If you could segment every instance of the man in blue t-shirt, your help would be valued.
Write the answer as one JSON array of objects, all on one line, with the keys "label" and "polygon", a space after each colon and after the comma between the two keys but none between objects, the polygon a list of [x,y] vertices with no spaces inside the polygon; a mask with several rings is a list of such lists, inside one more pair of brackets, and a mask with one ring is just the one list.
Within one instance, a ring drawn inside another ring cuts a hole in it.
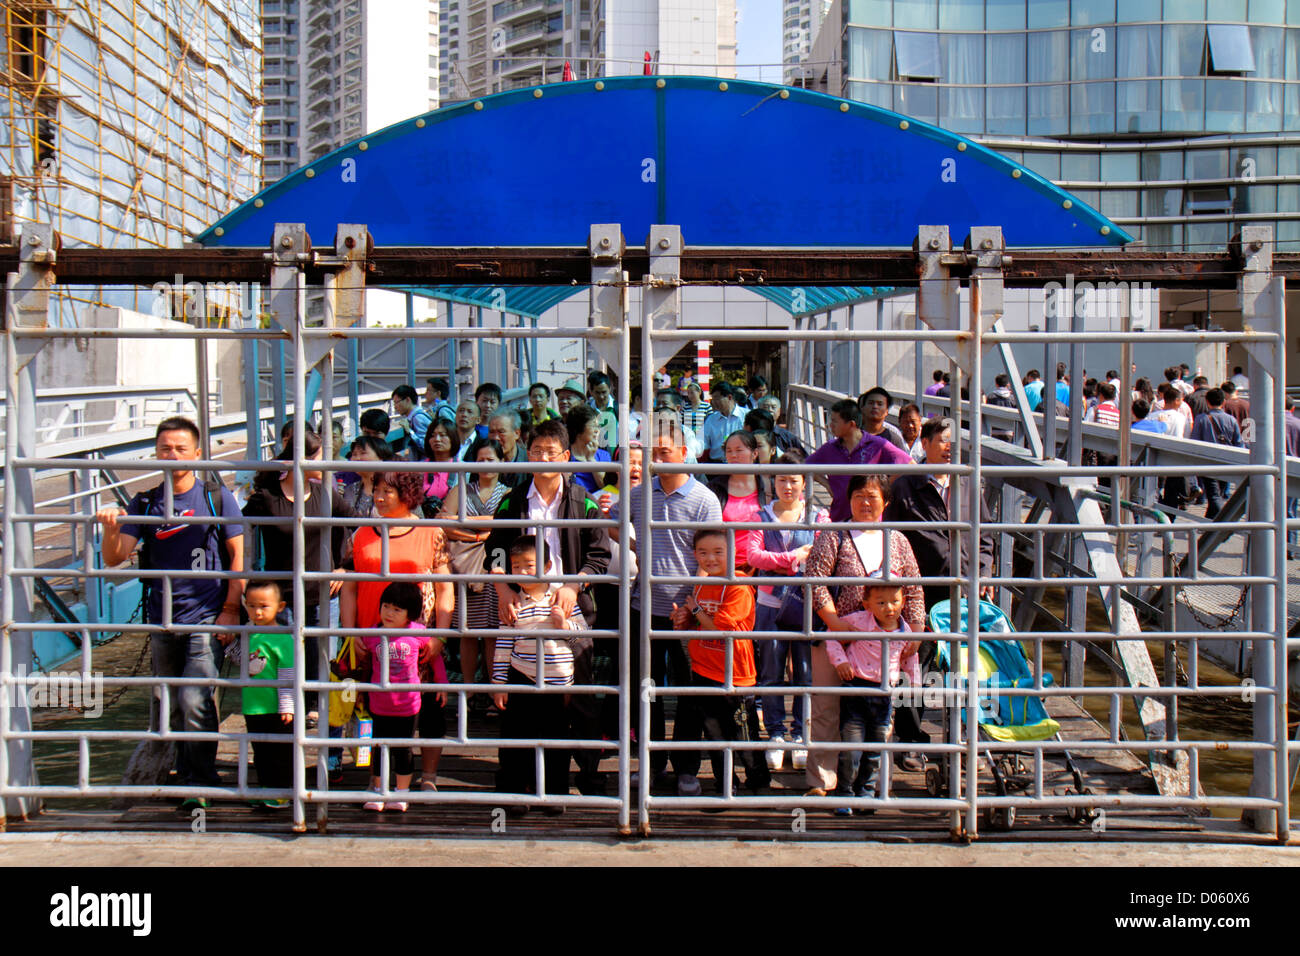
[{"label": "man in blue t-shirt", "polygon": [[[241,523],[147,523],[130,520],[118,523],[125,513],[113,505],[98,511],[96,517],[103,529],[101,552],[105,566],[112,567],[127,561],[142,540],[141,568],[148,593],[146,623],[202,628],[179,633],[168,630],[151,634],[154,676],[216,679],[224,646],[234,638],[219,629],[239,624],[243,579],[170,578],[170,608],[163,607],[165,577],[148,573],[171,570],[242,571],[244,554],[243,532]],[[171,471],[172,518],[240,516],[233,495],[222,485],[208,486],[191,471]],[[171,729],[186,732],[216,732],[219,725],[212,686],[189,685],[169,688]],[[161,461],[199,460],[199,428],[187,418],[175,417],[161,421],[156,432],[156,457]],[[216,771],[217,742],[182,742],[176,766],[182,786],[216,786],[221,783]],[[165,488],[161,485],[134,496],[126,516],[164,518]],[[205,801],[186,800],[187,805],[206,805]]]}]

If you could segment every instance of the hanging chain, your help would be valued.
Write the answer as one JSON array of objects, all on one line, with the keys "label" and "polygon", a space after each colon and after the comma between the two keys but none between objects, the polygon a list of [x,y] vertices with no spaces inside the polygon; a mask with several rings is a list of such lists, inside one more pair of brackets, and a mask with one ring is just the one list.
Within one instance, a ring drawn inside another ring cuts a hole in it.
[{"label": "hanging chain", "polygon": [[[141,672],[148,656],[151,645],[151,634],[145,634],[141,646],[140,652],[127,677],[137,677]],[[117,703],[133,687],[129,685],[118,688],[103,704],[105,709]],[[127,624],[133,623],[139,620],[143,620],[145,597],[143,593],[140,602],[132,613]]]}]

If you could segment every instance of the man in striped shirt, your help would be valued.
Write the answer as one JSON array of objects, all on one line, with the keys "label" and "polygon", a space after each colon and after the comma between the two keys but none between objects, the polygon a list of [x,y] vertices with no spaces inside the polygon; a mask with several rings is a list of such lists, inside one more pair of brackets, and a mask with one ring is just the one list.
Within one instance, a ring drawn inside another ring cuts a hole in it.
[{"label": "man in striped shirt", "polygon": [[1098,383],[1097,391],[1100,401],[1093,411],[1091,419],[1098,424],[1114,427],[1118,427],[1120,420],[1120,413],[1116,401],[1117,389],[1108,381]]}]

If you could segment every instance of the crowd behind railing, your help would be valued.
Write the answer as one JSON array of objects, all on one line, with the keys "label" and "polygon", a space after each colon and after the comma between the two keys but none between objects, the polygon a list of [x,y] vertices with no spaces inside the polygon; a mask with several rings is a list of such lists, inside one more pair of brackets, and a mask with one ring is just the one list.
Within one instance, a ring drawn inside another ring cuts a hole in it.
[{"label": "crowd behind railing", "polygon": [[[411,685],[491,685],[491,694],[467,694],[470,715],[498,728],[502,741],[543,740],[546,794],[607,794],[599,748],[565,748],[564,740],[619,740],[619,630],[632,634],[628,687],[701,687],[676,697],[672,742],[701,745],[650,750],[651,790],[699,797],[703,752],[719,740],[766,744],[732,751],[747,790],[761,794],[784,766],[804,774],[808,796],[871,797],[880,783],[882,753],[908,773],[926,769],[921,705],[896,705],[889,689],[931,667],[937,645],[925,637],[928,611],[951,594],[950,582],[918,585],[917,579],[953,577],[977,560],[981,579],[993,577],[994,535],[952,534],[954,421],[902,405],[878,386],[829,406],[830,440],[811,451],[785,426],[781,401],[757,374],[740,387],[716,381],[706,402],[698,380],[656,372],[653,410],[643,411],[634,387],[624,446],[610,377],[598,371],[554,389],[534,382],[524,408],[505,408],[492,382],[453,404],[445,379],[395,388],[389,409],[365,410],[350,441],[348,423],[333,421],[329,438],[303,430],[304,470],[294,474],[294,422],[286,424],[277,460],[237,491],[183,469],[121,508],[99,510],[104,565],[122,564],[138,550],[149,624],[185,627],[151,634],[154,675],[202,680],[168,686],[171,729],[197,734],[218,730],[215,681],[225,661],[242,677],[241,704],[259,787],[282,792],[292,788],[295,708],[305,706],[307,728],[328,721],[333,736],[409,741],[371,756],[365,809],[406,811],[410,791],[437,792],[442,742],[448,740],[448,694]],[[1130,395],[1133,428],[1241,446],[1250,388],[1240,369],[1217,389],[1185,367],[1167,369],[1158,388],[1138,377]],[[190,787],[220,787],[216,739],[182,740],[171,782]],[[495,783],[500,793],[536,794],[538,762],[528,747],[502,746]],[[179,416],[157,426],[156,458],[165,461],[200,460],[199,428]],[[1121,381],[1113,371],[1081,384],[1087,420],[1118,426]],[[1166,478],[1161,501],[1178,508],[1200,493],[1210,518],[1223,504],[1221,478]],[[1035,370],[1022,383],[1032,412],[1054,399],[1058,415],[1070,415],[1072,382],[1061,366],[1052,392]],[[352,701],[343,693],[293,693],[296,665],[308,682],[347,678],[373,687]],[[646,728],[632,706],[632,733],[667,741],[665,695],[654,694]],[[723,463],[738,467],[727,475],[657,469],[649,496],[640,488],[648,456],[659,466]],[[858,579],[858,583],[810,587],[736,583],[749,575]],[[631,588],[631,620],[620,620],[619,562],[625,552],[630,581],[649,571],[649,589]],[[343,636],[293,638],[295,571],[306,574],[301,624]],[[703,632],[653,640],[646,675],[635,642],[648,615],[650,632]],[[653,536],[648,567],[638,569],[636,541],[621,549],[619,527]],[[999,374],[985,402],[1015,408],[1010,379]],[[1300,455],[1300,420],[1287,399],[1287,453]],[[323,754],[331,784],[344,783],[344,747]],[[740,785],[723,779],[726,760],[716,748],[709,759],[719,793]],[[926,395],[947,396],[947,376],[938,370]],[[227,575],[171,578],[161,572],[206,570]],[[879,467],[930,465],[888,478]],[[881,521],[912,523],[893,533],[868,527]],[[850,743],[844,750],[809,748],[808,741]],[[917,751],[870,749],[891,739]],[[272,809],[289,803],[277,796],[258,803]],[[607,692],[565,692],[597,684]]]}]

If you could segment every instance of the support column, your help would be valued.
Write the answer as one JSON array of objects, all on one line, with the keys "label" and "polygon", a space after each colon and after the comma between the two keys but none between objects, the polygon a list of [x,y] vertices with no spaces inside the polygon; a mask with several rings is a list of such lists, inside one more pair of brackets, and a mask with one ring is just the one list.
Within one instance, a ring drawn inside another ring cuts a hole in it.
[{"label": "support column", "polygon": [[[679,226],[652,225],[647,242],[649,270],[642,283],[642,366],[645,371],[641,384],[643,408],[653,410],[653,372],[660,364],[656,348],[662,352],[665,360],[679,347],[677,341],[657,346],[651,335],[652,330],[674,328],[680,324],[680,261],[682,242]],[[642,836],[650,835],[649,812],[649,794],[651,778],[648,742],[650,731],[650,702],[656,690],[650,680],[650,632],[652,603],[648,569],[653,567],[653,541],[649,529],[649,519],[652,513],[654,467],[653,456],[646,457],[643,482],[635,492],[642,495],[642,521],[637,531],[639,565],[646,570],[640,581],[640,632],[637,636],[643,686],[640,690],[639,699],[642,732],[638,739],[640,772],[638,829]]]},{"label": "support column", "polygon": [[[365,266],[370,243],[366,226],[358,224],[338,224],[336,231],[333,256],[316,255],[316,264],[335,271],[325,273],[324,327],[334,329],[346,329],[365,325]],[[326,414],[322,435],[323,459],[333,458],[332,427],[334,350],[337,340],[315,338],[302,344],[299,350],[304,362],[304,376],[307,368],[318,368],[322,378],[322,404]],[[316,789],[328,790],[328,720],[318,721]],[[329,582],[317,582],[314,597],[318,610],[318,626],[328,626],[330,603]],[[298,499],[305,449],[300,431],[295,429],[295,503]],[[323,516],[331,518],[335,473],[326,470],[322,483]],[[327,679],[329,654],[328,639],[318,641],[318,679]],[[320,567],[328,567],[332,535],[326,531],[320,537]],[[320,832],[326,832],[328,821],[328,803],[320,803],[317,809],[317,827]],[[302,522],[295,522],[295,548],[305,547],[305,540],[300,546],[298,537],[303,534]],[[295,606],[305,607],[306,588],[303,581],[295,580],[295,592],[302,590],[304,602]],[[318,710],[323,715],[328,713],[328,695],[322,695]],[[301,762],[295,753],[295,767],[305,764],[305,750]],[[305,768],[302,772],[305,787]]]},{"label": "support column", "polygon": [[[964,364],[970,375],[970,433],[969,461],[971,472],[967,487],[969,564],[964,585],[968,609],[967,646],[967,673],[978,673],[980,578],[980,528],[983,493],[981,471],[982,463],[983,336],[999,323],[1004,312],[1003,237],[1000,227],[975,227],[966,241],[966,252],[971,265],[969,309],[970,337],[964,344]],[[968,835],[974,837],[978,831],[977,795],[978,791],[978,681],[970,681],[967,688],[967,784],[969,801],[966,827]],[[1000,810],[994,815],[1003,817],[1007,811]]]},{"label": "support column", "polygon": [[[1258,694],[1252,706],[1253,740],[1273,744],[1275,750],[1254,752],[1250,796],[1278,799],[1283,811],[1249,810],[1243,816],[1260,833],[1275,831],[1280,842],[1287,842],[1289,791],[1286,753],[1287,681],[1285,578],[1278,579],[1285,567],[1285,536],[1284,439],[1281,396],[1285,372],[1285,349],[1281,338],[1247,345],[1248,369],[1251,385],[1251,409],[1255,422],[1255,441],[1249,448],[1251,465],[1282,466],[1277,475],[1257,474],[1249,477],[1248,520],[1273,524],[1272,528],[1249,534],[1249,573],[1274,579],[1272,585],[1252,587],[1250,597],[1252,630],[1274,635],[1270,641],[1255,640],[1252,649],[1252,674],[1258,688],[1273,688],[1273,694]],[[1279,337],[1285,329],[1285,282],[1273,274],[1273,231],[1271,226],[1245,226],[1232,244],[1243,265],[1237,285],[1244,331]]]},{"label": "support column", "polygon": [[[960,312],[959,281],[951,276],[951,266],[965,262],[965,254],[953,252],[948,226],[920,226],[914,245],[919,261],[920,282],[917,298],[917,321],[933,329],[958,330],[963,326]],[[959,355],[956,340],[935,343],[950,363],[950,399],[958,410],[954,419],[953,464],[959,464],[961,459],[960,372],[957,366]],[[962,708],[953,705],[945,710],[944,733],[946,742],[956,744],[960,738],[959,716]],[[948,782],[951,794],[958,797],[962,792],[961,760],[950,760]],[[952,518],[958,521],[963,507],[956,479],[952,495]],[[959,810],[950,812],[950,826],[956,833],[964,828]],[[956,586],[949,589],[951,606],[956,607],[959,594]],[[950,532],[950,547],[961,548],[957,532]],[[953,613],[951,627],[955,632],[959,627],[959,616]],[[971,824],[969,813],[965,827]],[[961,574],[956,567],[953,574]]]},{"label": "support column", "polygon": [[[28,676],[33,667],[33,632],[12,630],[12,623],[34,621],[34,580],[29,577],[15,578],[14,568],[35,568],[33,523],[12,521],[14,513],[35,514],[34,476],[32,470],[12,466],[18,457],[36,457],[36,397],[34,357],[45,344],[45,339],[20,338],[6,334],[6,399],[8,415],[5,431],[6,475],[4,491],[2,580],[0,590],[0,694],[0,787],[37,787],[32,740],[8,740],[8,734],[33,730],[26,686],[7,683],[11,678]],[[26,224],[21,238],[19,271],[7,276],[5,329],[43,329],[48,327],[49,292],[55,279],[56,237],[51,225]],[[24,820],[41,809],[40,798],[5,796],[0,802],[0,832],[9,816]]]},{"label": "support column", "polygon": [[[281,224],[275,226],[271,252],[272,257],[270,307],[273,323],[291,334],[294,348],[293,378],[294,426],[292,442],[294,460],[293,567],[303,568],[305,554],[304,533],[304,484],[301,463],[305,456],[306,394],[306,359],[302,332],[305,316],[304,270],[311,257],[311,243],[304,224]],[[305,832],[305,756],[301,745],[306,729],[306,714],[303,684],[305,677],[304,655],[297,652],[294,659],[294,722],[292,824],[293,832]],[[291,603],[293,610],[293,639],[295,647],[303,648],[303,610],[306,606],[304,582],[299,574],[294,574]],[[283,427],[281,418],[277,423],[277,430]]]},{"label": "support column", "polygon": [[[589,232],[588,250],[591,261],[591,285],[589,295],[589,326],[618,330],[616,367],[623,386],[618,391],[618,448],[626,449],[630,440],[629,427],[630,342],[631,336],[627,314],[627,287],[621,261],[625,246],[620,224],[593,224]],[[620,566],[619,606],[618,703],[619,737],[617,791],[619,801],[618,831],[621,836],[631,835],[630,741],[633,692],[630,686],[631,654],[640,653],[638,636],[629,635],[631,580],[629,574],[631,546],[629,508],[620,508],[619,552]],[[630,486],[628,455],[622,454],[618,463],[619,488]],[[648,445],[651,437],[642,434],[642,441]]]}]

